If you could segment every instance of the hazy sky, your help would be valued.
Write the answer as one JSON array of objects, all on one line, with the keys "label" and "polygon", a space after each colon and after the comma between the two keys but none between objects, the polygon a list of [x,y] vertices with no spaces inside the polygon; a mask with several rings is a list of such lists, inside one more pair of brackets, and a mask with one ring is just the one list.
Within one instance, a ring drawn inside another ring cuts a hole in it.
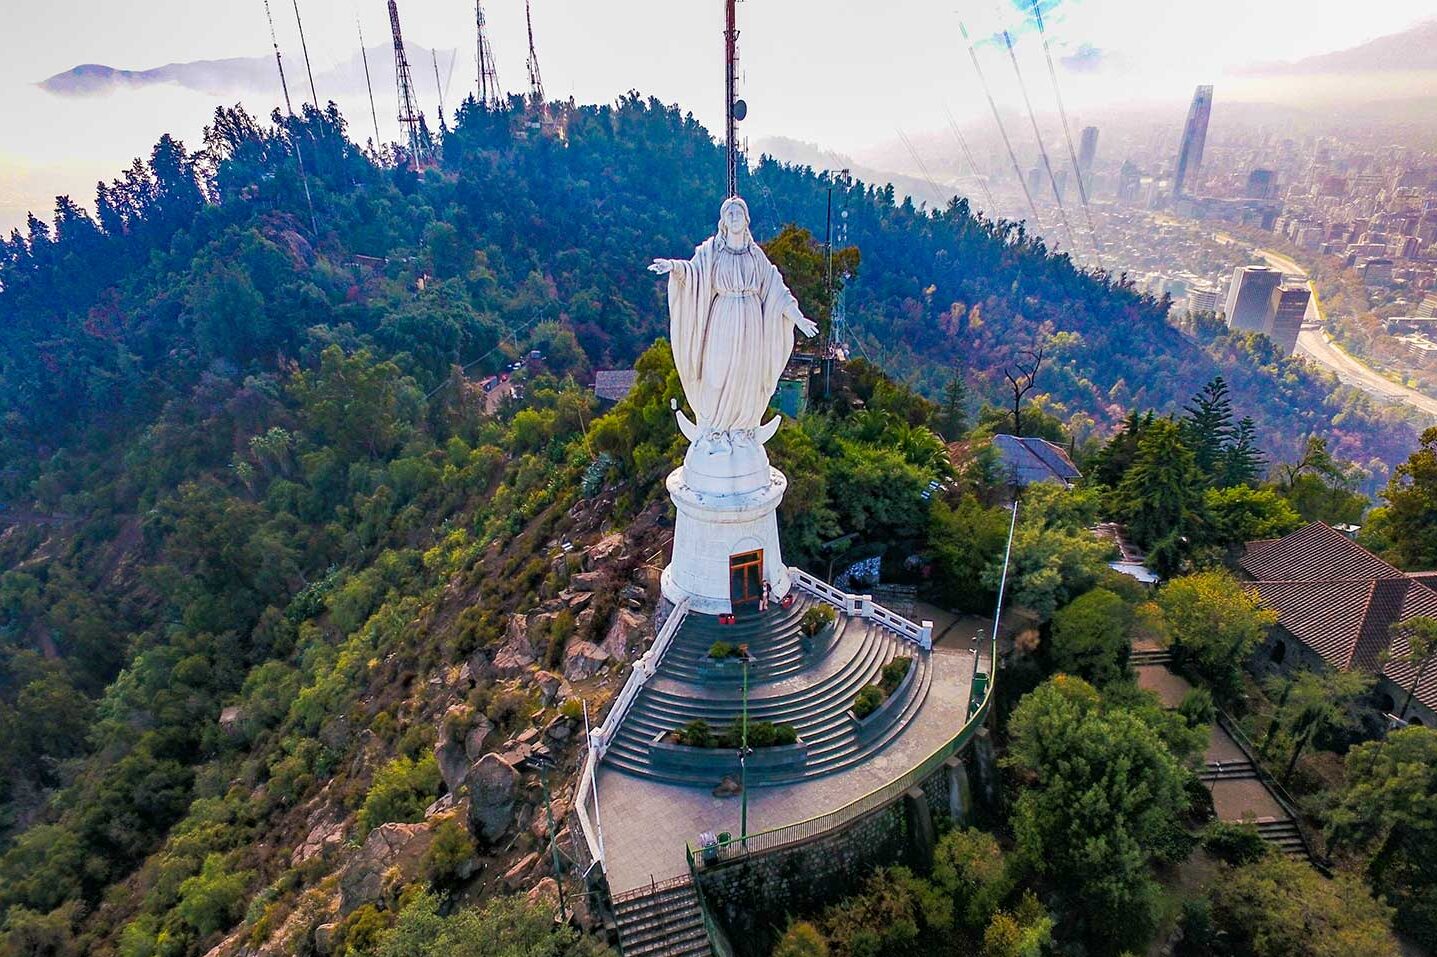
[{"label": "hazy sky", "polygon": [[[164,87],[79,98],[50,95],[33,84],[84,62],[141,70],[176,61],[269,55],[271,49],[261,0],[5,0],[5,25],[0,37],[0,227],[20,220],[27,205],[47,208],[54,193],[68,191],[89,205],[95,178],[111,176],[168,129],[193,142],[216,104],[242,98]],[[962,119],[979,117],[986,106],[957,31],[960,15],[976,38],[1006,24],[1016,32],[1020,59],[1040,110],[1052,103],[1042,52],[1027,16],[1031,0],[743,0],[739,7],[749,137],[784,135],[853,153],[894,137],[897,128],[913,133],[942,127],[945,106]],[[1432,0],[1042,0],[1065,95],[1073,113],[1170,101],[1179,109],[1199,81],[1217,84],[1219,99],[1273,97],[1284,91],[1237,73],[1255,62],[1294,59],[1355,45],[1433,16]],[[713,127],[722,110],[722,0],[532,0],[540,60],[549,96],[604,102],[631,88],[684,105]],[[388,41],[384,0],[299,0],[316,73],[355,54],[357,13],[370,47]],[[450,106],[474,83],[473,8],[469,0],[400,0],[406,40],[420,46],[459,50]],[[526,87],[523,0],[486,0],[486,10],[501,81],[510,90]],[[272,0],[293,94],[306,90],[291,0]],[[395,138],[393,64],[388,58],[373,63],[382,132]],[[979,53],[1001,100],[1013,102],[1012,70],[1001,47],[987,44]],[[367,128],[367,103],[348,92],[319,90],[322,99],[337,98],[357,131]],[[414,64],[421,99],[432,113],[434,77],[429,63]],[[270,91],[243,94],[247,106],[264,113],[280,100],[277,80]]]}]

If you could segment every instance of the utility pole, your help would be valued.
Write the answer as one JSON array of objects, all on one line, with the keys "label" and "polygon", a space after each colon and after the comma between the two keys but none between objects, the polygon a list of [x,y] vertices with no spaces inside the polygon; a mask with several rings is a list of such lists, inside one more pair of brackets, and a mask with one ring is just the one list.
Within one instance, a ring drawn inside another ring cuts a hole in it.
[{"label": "utility pole", "polygon": [[[302,156],[302,151],[299,140],[294,136],[291,129],[286,128],[286,132],[294,146],[297,166],[311,219],[313,234],[318,237],[317,217],[315,211]],[[286,113],[293,121],[294,115],[274,26],[269,0],[264,0],[264,7],[271,36],[278,71],[286,106]]]},{"label": "utility pole", "polygon": [[381,140],[370,72],[364,40],[358,12],[356,7],[355,14],[355,19],[360,43],[362,59],[375,134],[374,149],[377,155],[381,145]]},{"label": "utility pole", "polygon": [[293,0],[293,5],[305,63],[312,95],[312,102],[317,112],[320,110],[307,48],[304,31],[297,0]]},{"label": "utility pole", "polygon": [[738,151],[736,124],[746,115],[746,107],[737,97],[738,71],[738,31],[736,25],[736,0],[725,0],[726,27],[725,32],[726,129],[727,157],[727,196],[734,197],[738,195],[737,181]]},{"label": "utility pole", "polygon": [[743,846],[747,849],[748,823],[748,794],[746,782],[746,758],[751,752],[748,743],[748,698],[749,676],[749,660],[746,656],[742,659],[743,677],[742,720],[741,745],[739,750],[740,770],[741,815],[740,836]]}]

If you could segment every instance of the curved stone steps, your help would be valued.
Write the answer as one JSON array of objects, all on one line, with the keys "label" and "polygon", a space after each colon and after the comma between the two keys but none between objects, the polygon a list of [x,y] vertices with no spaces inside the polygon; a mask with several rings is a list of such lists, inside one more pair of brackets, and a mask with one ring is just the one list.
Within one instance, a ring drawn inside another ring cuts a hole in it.
[{"label": "curved stone steps", "polygon": [[738,669],[728,675],[703,674],[700,663],[714,642],[720,640],[736,645],[747,644],[755,659],[749,669],[750,687],[781,680],[808,667],[834,644],[809,652],[803,647],[806,640],[799,629],[802,616],[815,601],[800,596],[788,610],[777,604],[761,616],[755,612],[742,617],[733,625],[719,625],[714,617],[691,616],[680,630],[665,657],[664,674],[672,679],[720,687],[742,684],[742,673]]},{"label": "curved stone steps", "polygon": [[[810,750],[808,762],[803,771],[779,776],[757,777],[750,780],[750,787],[780,785],[822,777],[846,769],[879,753],[901,734],[923,703],[931,683],[931,669],[924,660],[919,676],[910,686],[908,697],[899,714],[890,716],[887,729],[865,744],[859,744],[855,728],[849,727],[843,735],[827,742],[820,748]],[[649,765],[646,751],[638,752],[616,741],[604,760],[616,769],[668,784],[710,788],[718,783],[711,775],[687,774],[672,771],[660,772]]]},{"label": "curved stone steps", "polygon": [[[802,771],[750,781],[751,786],[775,785],[819,777],[851,766],[879,752],[900,735],[924,702],[932,679],[931,661],[922,651],[894,633],[870,623],[840,617],[843,628],[830,650],[841,648],[846,657],[840,665],[817,675],[811,684],[766,695],[754,695],[751,683],[749,705],[751,720],[793,724],[809,747],[809,760]],[[711,787],[718,782],[698,772],[658,771],[648,764],[648,744],[656,735],[701,717],[717,730],[734,722],[742,713],[742,688],[725,684],[667,681],[664,690],[651,685],[640,693],[604,760],[617,769],[662,782],[682,785]],[[905,691],[906,701],[880,718],[886,726],[865,743],[858,740],[858,726],[846,713],[861,686],[876,681],[883,666],[900,654],[912,656],[917,673]],[[702,647],[705,654],[711,641],[690,640],[689,651]],[[660,668],[660,677],[671,677],[667,654]],[[773,616],[773,625],[783,629],[785,616]]]},{"label": "curved stone steps", "polygon": [[[864,639],[855,655],[838,671],[804,689],[777,695],[757,696],[750,694],[749,709],[752,719],[793,724],[802,732],[827,713],[846,711],[863,686],[875,681],[882,668],[899,655],[909,653],[901,639],[889,640],[885,634],[874,628]],[[742,709],[742,692],[722,698],[683,695],[654,688],[643,690],[625,723],[635,718],[662,717],[682,723],[701,717],[711,724],[728,724],[740,716]],[[915,648],[912,658],[922,658]]]}]

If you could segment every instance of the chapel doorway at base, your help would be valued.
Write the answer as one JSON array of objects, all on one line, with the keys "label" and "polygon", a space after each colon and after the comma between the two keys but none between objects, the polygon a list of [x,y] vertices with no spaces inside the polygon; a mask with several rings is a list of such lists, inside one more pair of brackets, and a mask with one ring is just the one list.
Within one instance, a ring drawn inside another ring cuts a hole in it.
[{"label": "chapel doorway at base", "polygon": [[730,592],[731,604],[736,609],[742,605],[757,604],[762,597],[763,579],[763,552],[761,549],[731,555],[729,559]]}]

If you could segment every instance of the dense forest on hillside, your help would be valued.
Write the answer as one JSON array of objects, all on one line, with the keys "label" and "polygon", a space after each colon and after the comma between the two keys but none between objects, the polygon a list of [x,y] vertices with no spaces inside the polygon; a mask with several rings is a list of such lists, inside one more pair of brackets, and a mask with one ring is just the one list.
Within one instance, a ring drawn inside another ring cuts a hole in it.
[{"label": "dense forest on hillside", "polygon": [[[421,172],[355,147],[335,110],[266,122],[222,108],[195,152],[169,138],[97,194],[93,214],[67,199],[0,247],[0,502],[0,741],[0,901],[7,947],[17,953],[200,954],[232,931],[231,943],[306,940],[341,880],[333,846],[303,854],[314,831],[363,844],[371,824],[417,822],[442,788],[433,747],[489,728],[490,748],[530,726],[573,728],[586,674],[567,700],[486,671],[516,616],[548,608],[581,570],[559,542],[628,536],[584,613],[555,612],[538,640],[540,665],[563,671],[569,649],[609,641],[625,588],[644,586],[644,558],[663,542],[662,476],[681,448],[667,405],[681,393],[665,346],[663,288],[644,268],[651,257],[684,254],[713,230],[724,157],[704,128],[675,109],[631,95],[608,107],[553,106],[561,137],[468,104],[443,139],[441,165]],[[1004,512],[977,494],[999,482],[964,477],[930,515],[929,483],[951,474],[933,404],[957,375],[982,397],[1002,403],[1004,368],[1040,335],[1051,353],[1030,416],[1081,440],[1117,425],[1136,407],[1175,412],[1221,369],[1273,460],[1298,452],[1307,432],[1327,433],[1334,452],[1370,467],[1399,459],[1417,442],[1408,428],[1254,340],[1188,338],[1163,322],[1163,307],[1119,280],[1082,274],[1015,224],[975,218],[961,199],[935,214],[896,203],[891,189],[851,184],[838,197],[862,260],[849,287],[849,313],[874,364],[852,363],[843,394],[863,404],[781,430],[771,451],[795,482],[782,518],[791,559],[817,559],[820,540],[848,532],[900,554],[928,548],[965,609],[989,607]],[[761,238],[784,241],[783,268],[814,262],[813,240],[784,224],[821,228],[827,183],[811,171],[762,162],[742,181]],[[344,912],[329,946],[334,954],[408,953],[394,935],[433,916],[433,899],[386,893]],[[433,889],[446,890],[475,854],[485,862],[481,897],[501,889],[501,854],[538,847],[528,830],[492,847],[455,830],[423,865]],[[1056,547],[1100,558],[1073,511],[1025,530],[1030,600],[1054,605],[1072,597],[1040,573]],[[628,401],[604,411],[588,388],[594,370],[638,363],[639,383]],[[520,391],[494,403],[478,382],[536,351]],[[794,281],[811,315],[823,309]]]}]

